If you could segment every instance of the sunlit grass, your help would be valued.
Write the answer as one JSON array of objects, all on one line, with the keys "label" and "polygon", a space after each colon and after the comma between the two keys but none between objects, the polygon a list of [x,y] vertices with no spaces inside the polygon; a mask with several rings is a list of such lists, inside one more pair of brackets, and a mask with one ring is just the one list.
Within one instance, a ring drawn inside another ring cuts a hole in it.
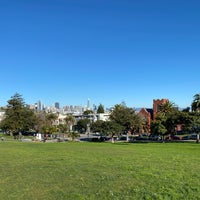
[{"label": "sunlit grass", "polygon": [[149,144],[140,144],[118,143],[114,144],[108,143],[78,143],[68,142],[64,143],[4,142],[0,142],[0,189],[1,199],[74,199],[157,199],[200,199],[200,145],[195,143],[191,144]]}]

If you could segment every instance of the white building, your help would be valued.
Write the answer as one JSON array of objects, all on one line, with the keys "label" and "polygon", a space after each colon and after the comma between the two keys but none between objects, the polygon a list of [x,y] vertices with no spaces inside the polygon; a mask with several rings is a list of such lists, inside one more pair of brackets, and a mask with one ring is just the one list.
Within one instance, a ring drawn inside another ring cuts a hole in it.
[{"label": "white building", "polygon": [[110,113],[98,113],[96,114],[87,114],[89,115],[76,114],[72,115],[75,117],[76,121],[76,122],[80,120],[80,119],[84,119],[86,118],[90,120],[92,122],[94,122],[98,120],[107,121],[109,120]]},{"label": "white building", "polygon": [[53,124],[53,125],[57,125],[56,126],[60,124],[65,124],[65,121],[66,115],[64,115],[60,113],[59,114],[57,120],[56,119],[54,123]]},{"label": "white building", "polygon": [[5,111],[0,111],[0,123],[2,121],[5,115]]}]

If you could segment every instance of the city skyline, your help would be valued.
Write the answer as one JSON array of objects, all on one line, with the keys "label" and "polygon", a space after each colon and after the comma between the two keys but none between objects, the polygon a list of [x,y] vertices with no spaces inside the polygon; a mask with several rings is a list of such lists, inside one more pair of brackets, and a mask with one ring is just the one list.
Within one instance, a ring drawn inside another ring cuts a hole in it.
[{"label": "city skyline", "polygon": [[83,1],[65,0],[32,0],[28,1],[22,0],[2,1],[0,3],[1,30],[0,35],[0,64],[1,68],[0,93],[0,106],[6,106],[7,102],[16,92],[21,94],[27,104],[31,104],[41,99],[47,106],[58,102],[62,105],[87,105],[87,99],[91,98],[91,104],[102,104],[106,107],[111,107],[124,101],[130,107],[152,107],[152,100],[166,98],[183,108],[190,106],[194,95],[200,92],[199,86],[200,62],[199,58],[200,46],[200,3],[194,0],[181,2],[177,0],[161,1],[154,0],[132,1],[127,0],[123,1],[114,0],[104,1],[97,1],[87,0]]},{"label": "city skyline", "polygon": [[[122,101],[109,107],[101,103],[97,104],[96,102],[92,102],[92,105],[90,98],[86,99],[88,100],[84,102],[86,103],[76,104],[65,104],[61,105],[60,102],[57,101],[53,103],[49,104],[47,104],[41,100],[39,100],[36,102],[27,103],[21,94],[18,93],[22,98],[24,102],[24,104],[32,109],[41,110],[39,111],[46,109],[44,110],[53,109],[54,111],[57,110],[71,110],[71,111],[75,110],[75,112],[78,110],[82,110],[82,112],[88,110],[92,110],[94,111],[98,109],[98,106],[102,105],[103,106],[105,110],[109,110],[113,108],[115,105],[120,104],[125,106],[130,107],[136,110],[137,111],[143,109],[141,108],[152,109],[153,107],[154,101],[158,100],[158,101],[162,100],[166,100],[171,102],[174,106],[180,110],[190,107],[191,110],[191,105],[189,105],[186,107],[180,107],[176,104],[168,99],[169,98],[152,99],[152,105],[147,107],[147,106],[140,107],[132,106],[132,107],[127,105],[125,101]],[[0,107],[5,107],[9,104],[8,103],[5,105],[0,105]]]}]

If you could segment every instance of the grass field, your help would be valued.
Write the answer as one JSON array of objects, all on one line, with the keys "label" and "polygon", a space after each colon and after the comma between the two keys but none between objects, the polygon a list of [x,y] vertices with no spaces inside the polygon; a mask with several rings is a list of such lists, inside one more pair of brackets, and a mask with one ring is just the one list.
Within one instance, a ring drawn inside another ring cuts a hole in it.
[{"label": "grass field", "polygon": [[118,143],[114,144],[108,143],[84,143],[79,142],[53,143],[15,142],[0,142],[0,199],[4,200],[19,199],[30,200],[53,200],[70,199],[74,200],[79,199],[85,200],[98,199],[142,200],[163,199],[161,200],[185,199],[192,200],[200,199],[200,144],[184,143],[180,144],[176,143],[149,143],[145,144],[123,143]]}]

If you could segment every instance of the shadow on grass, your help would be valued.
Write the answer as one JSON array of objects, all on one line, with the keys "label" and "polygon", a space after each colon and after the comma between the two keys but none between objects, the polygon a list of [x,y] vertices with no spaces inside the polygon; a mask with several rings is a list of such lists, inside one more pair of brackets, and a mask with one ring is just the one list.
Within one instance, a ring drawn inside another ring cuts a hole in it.
[{"label": "shadow on grass", "polygon": [[131,143],[127,142],[115,142],[110,144],[117,145],[129,145]]}]

